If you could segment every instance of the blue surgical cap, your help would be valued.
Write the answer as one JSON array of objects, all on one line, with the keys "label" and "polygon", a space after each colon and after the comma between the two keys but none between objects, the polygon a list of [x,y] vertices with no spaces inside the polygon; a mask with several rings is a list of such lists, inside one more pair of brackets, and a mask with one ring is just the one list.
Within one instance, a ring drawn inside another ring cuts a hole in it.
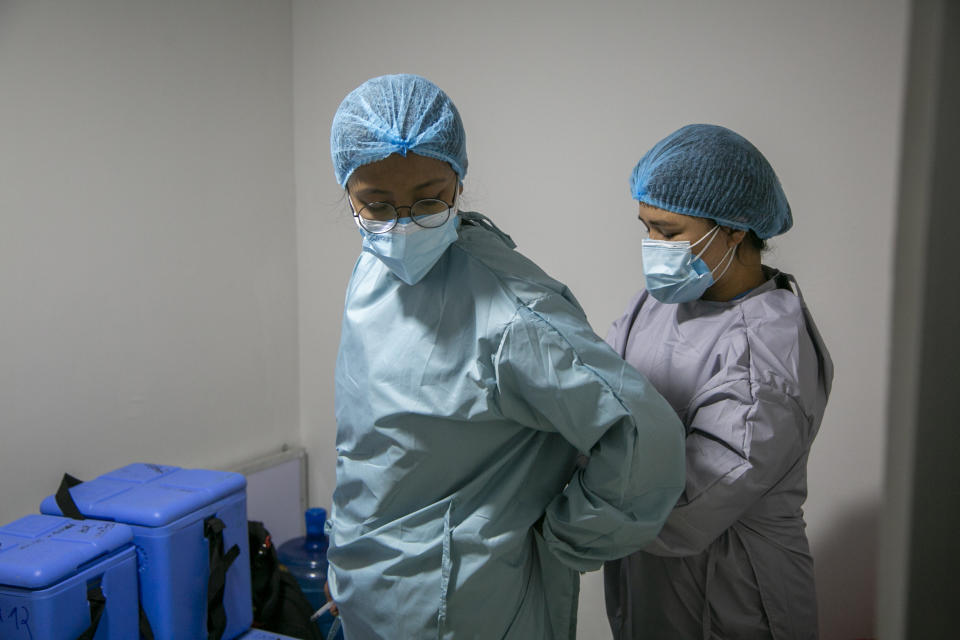
[{"label": "blue surgical cap", "polygon": [[633,170],[630,182],[632,197],[642,203],[677,213],[713,219],[724,226],[753,231],[763,240],[785,232],[792,227],[791,209],[774,170],[764,156],[747,140],[738,134],[721,126],[694,123],[684,127],[667,136],[646,153]]},{"label": "blue surgical cap", "polygon": [[442,90],[427,79],[415,75],[400,74],[382,76],[370,79],[347,95],[335,114],[331,130],[331,153],[337,182],[343,187],[357,168],[383,159],[395,153],[406,156],[407,151],[448,162],[461,180],[465,177],[467,166],[465,131],[459,114],[454,104]]}]

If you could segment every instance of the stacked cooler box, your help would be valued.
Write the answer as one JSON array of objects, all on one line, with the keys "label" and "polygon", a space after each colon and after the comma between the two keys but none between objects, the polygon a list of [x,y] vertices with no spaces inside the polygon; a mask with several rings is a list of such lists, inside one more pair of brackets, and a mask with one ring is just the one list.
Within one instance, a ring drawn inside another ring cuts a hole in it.
[{"label": "stacked cooler box", "polygon": [[81,521],[47,515],[29,515],[0,528],[0,640],[76,640],[83,636],[100,640],[130,640],[138,637],[137,568],[132,530],[128,526],[111,522]]},{"label": "stacked cooler box", "polygon": [[[122,523],[130,528],[137,557],[140,601],[156,640],[178,640],[214,637],[230,640],[237,638],[250,629],[252,622],[251,594],[244,476],[236,473],[146,464],[132,464],[69,488],[70,497],[81,515],[89,519],[75,522],[108,521]],[[50,496],[41,503],[41,513],[61,516],[67,510],[61,494],[59,504],[56,496]]]}]

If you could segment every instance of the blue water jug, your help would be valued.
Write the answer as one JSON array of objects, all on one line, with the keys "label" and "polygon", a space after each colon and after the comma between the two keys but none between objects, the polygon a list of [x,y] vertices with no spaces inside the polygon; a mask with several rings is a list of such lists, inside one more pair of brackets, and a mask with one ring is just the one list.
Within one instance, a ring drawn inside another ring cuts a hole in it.
[{"label": "blue water jug", "polygon": [[[324,530],[327,514],[324,508],[312,508],[305,511],[306,536],[294,538],[283,543],[278,549],[278,559],[296,579],[304,594],[315,611],[327,603],[324,591],[328,568],[327,553],[329,539]],[[329,612],[325,612],[316,621],[324,637],[328,638],[335,619]],[[334,637],[338,640],[343,640],[342,631],[338,631]]]}]

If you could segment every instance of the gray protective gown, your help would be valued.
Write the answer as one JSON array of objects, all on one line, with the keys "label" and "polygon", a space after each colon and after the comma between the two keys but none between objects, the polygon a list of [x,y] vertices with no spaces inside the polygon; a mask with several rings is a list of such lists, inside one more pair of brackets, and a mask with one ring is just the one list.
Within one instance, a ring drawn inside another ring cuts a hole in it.
[{"label": "gray protective gown", "polygon": [[607,615],[616,639],[798,639],[817,638],[817,619],[813,571],[801,508],[806,496],[806,467],[809,450],[821,422],[833,378],[833,364],[793,278],[767,269],[768,281],[739,300],[724,302],[699,301],[664,305],[642,290],[611,329],[606,341],[625,359],[645,375],[674,408],[686,426],[686,488],[656,542],[642,551],[604,566]]}]

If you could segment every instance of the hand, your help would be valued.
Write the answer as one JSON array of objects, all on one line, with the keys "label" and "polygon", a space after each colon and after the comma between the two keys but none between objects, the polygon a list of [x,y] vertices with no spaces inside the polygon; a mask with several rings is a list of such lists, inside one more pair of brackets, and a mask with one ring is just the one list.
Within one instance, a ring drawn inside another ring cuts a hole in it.
[{"label": "hand", "polygon": [[[325,581],[324,587],[324,591],[326,598],[328,602],[333,602],[333,600],[329,588],[329,583]],[[338,609],[335,603],[330,609],[330,613],[334,616],[338,616]]]}]

